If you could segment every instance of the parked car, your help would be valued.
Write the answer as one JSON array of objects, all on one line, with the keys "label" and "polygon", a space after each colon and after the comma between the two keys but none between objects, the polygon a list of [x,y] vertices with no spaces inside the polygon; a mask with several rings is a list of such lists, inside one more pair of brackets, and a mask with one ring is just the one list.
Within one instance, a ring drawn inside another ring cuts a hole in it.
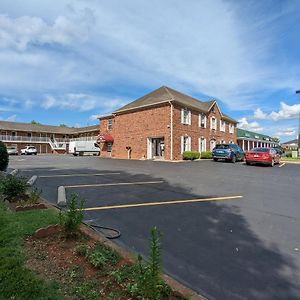
[{"label": "parked car", "polygon": [[274,147],[275,151],[280,155],[284,154],[285,152],[283,148],[278,146],[279,147]]},{"label": "parked car", "polygon": [[275,164],[279,164],[280,162],[280,154],[273,148],[253,148],[252,150],[246,153],[246,163],[247,165],[256,164],[263,164],[268,165],[273,167]]},{"label": "parked car", "polygon": [[19,154],[17,148],[13,147],[7,147],[7,151],[9,155],[18,155]]},{"label": "parked car", "polygon": [[243,161],[245,156],[245,154],[243,150],[237,145],[235,144],[217,144],[215,148],[213,149],[212,154],[214,161],[218,161],[220,159],[224,159],[230,161],[234,163],[237,161]]},{"label": "parked car", "polygon": [[21,155],[37,155],[37,149],[33,146],[26,146],[26,147],[21,149]]}]

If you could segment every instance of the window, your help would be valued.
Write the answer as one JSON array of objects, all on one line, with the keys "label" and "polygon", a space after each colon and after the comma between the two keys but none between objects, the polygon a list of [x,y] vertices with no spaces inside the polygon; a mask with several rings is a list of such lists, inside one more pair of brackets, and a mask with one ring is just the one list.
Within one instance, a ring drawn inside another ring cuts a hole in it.
[{"label": "window", "polygon": [[112,143],[107,143],[107,152],[112,152]]},{"label": "window", "polygon": [[233,141],[231,140],[230,139],[229,144],[233,144]]},{"label": "window", "polygon": [[210,150],[212,151],[216,146],[216,139],[215,141],[214,139],[210,141]]},{"label": "window", "polygon": [[191,111],[186,108],[183,108],[181,111],[181,122],[182,124],[191,125]]},{"label": "window", "polygon": [[221,139],[220,144],[226,144],[225,140],[222,140]]},{"label": "window", "polygon": [[191,151],[191,137],[186,136],[182,136],[181,139],[181,153],[183,153],[185,151]]},{"label": "window", "polygon": [[232,133],[230,134],[234,133],[234,129],[236,127],[232,124],[229,124],[229,133]]},{"label": "window", "polygon": [[112,130],[112,119],[108,119],[107,129],[110,130]]},{"label": "window", "polygon": [[199,139],[199,152],[205,152],[206,150],[206,139],[202,137],[200,138]]},{"label": "window", "polygon": [[211,117],[210,128],[213,130],[217,130],[217,121],[215,117]]},{"label": "window", "polygon": [[206,115],[201,113],[200,115],[199,113],[199,127],[204,128],[206,128]]},{"label": "window", "polygon": [[225,132],[225,127],[226,129],[225,125],[225,121],[221,120],[220,121],[220,131]]}]

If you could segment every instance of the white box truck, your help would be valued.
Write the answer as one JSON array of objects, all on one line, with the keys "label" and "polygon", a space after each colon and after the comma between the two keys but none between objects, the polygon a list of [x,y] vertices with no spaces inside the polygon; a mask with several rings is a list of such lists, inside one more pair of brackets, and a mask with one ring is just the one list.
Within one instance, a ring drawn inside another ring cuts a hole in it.
[{"label": "white box truck", "polygon": [[75,156],[79,155],[80,156],[84,155],[85,154],[95,155],[99,155],[100,151],[99,145],[95,142],[97,141],[70,141],[69,146],[69,153],[74,155]]}]

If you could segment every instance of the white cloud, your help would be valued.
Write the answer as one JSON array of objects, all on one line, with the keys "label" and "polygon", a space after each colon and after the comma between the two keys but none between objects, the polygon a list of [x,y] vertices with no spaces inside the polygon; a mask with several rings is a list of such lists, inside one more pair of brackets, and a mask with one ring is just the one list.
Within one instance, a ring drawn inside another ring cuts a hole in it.
[{"label": "white cloud", "polygon": [[254,113],[254,119],[269,120],[277,121],[282,120],[295,119],[299,117],[300,109],[300,104],[289,105],[284,102],[280,102],[280,108],[277,112],[275,111],[270,112],[272,113],[267,114],[263,112],[260,108],[256,109]]},{"label": "white cloud", "polygon": [[239,128],[251,131],[258,132],[262,131],[263,129],[264,128],[260,126],[258,122],[254,121],[255,122],[249,122],[246,117],[244,117],[238,120],[238,126]]},{"label": "white cloud", "polygon": [[259,108],[257,108],[254,112],[254,117],[255,119],[259,119],[263,120],[266,119],[266,114]]},{"label": "white cloud", "polygon": [[101,109],[109,112],[123,105],[124,101],[119,99],[103,98],[97,96],[80,93],[76,94],[77,93],[69,93],[56,97],[48,94],[42,102],[42,107],[46,109],[57,108],[61,109],[78,110],[83,112],[97,109]]},{"label": "white cloud", "polygon": [[100,115],[91,115],[89,118],[89,120],[94,121],[98,120],[99,116]]},{"label": "white cloud", "polygon": [[296,136],[296,132],[295,128],[285,128],[284,130],[284,128],[280,130],[277,133],[278,136]]},{"label": "white cloud", "polygon": [[16,49],[20,51],[25,51],[29,45],[35,45],[54,44],[69,45],[74,42],[79,42],[83,40],[87,37],[87,32],[90,25],[90,21],[92,20],[90,11],[85,11],[83,16],[81,16],[79,20],[71,20],[63,16],[59,16],[54,20],[53,24],[48,25],[42,18],[31,16],[23,16],[16,18],[12,18],[5,15],[0,15],[0,48],[5,49]]},{"label": "white cloud", "polygon": [[15,114],[12,115],[6,118],[2,118],[0,115],[0,120],[8,121],[13,122],[15,122],[17,117],[17,115]]}]

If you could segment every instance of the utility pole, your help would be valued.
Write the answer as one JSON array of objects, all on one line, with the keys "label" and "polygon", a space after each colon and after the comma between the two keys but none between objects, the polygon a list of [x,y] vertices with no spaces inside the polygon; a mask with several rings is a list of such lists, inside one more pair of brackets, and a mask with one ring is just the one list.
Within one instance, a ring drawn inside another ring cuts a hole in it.
[{"label": "utility pole", "polygon": [[[300,155],[300,108],[299,110],[299,117],[298,132],[298,158]],[[300,92],[300,90],[298,90],[297,89],[296,94],[299,94]]]}]

